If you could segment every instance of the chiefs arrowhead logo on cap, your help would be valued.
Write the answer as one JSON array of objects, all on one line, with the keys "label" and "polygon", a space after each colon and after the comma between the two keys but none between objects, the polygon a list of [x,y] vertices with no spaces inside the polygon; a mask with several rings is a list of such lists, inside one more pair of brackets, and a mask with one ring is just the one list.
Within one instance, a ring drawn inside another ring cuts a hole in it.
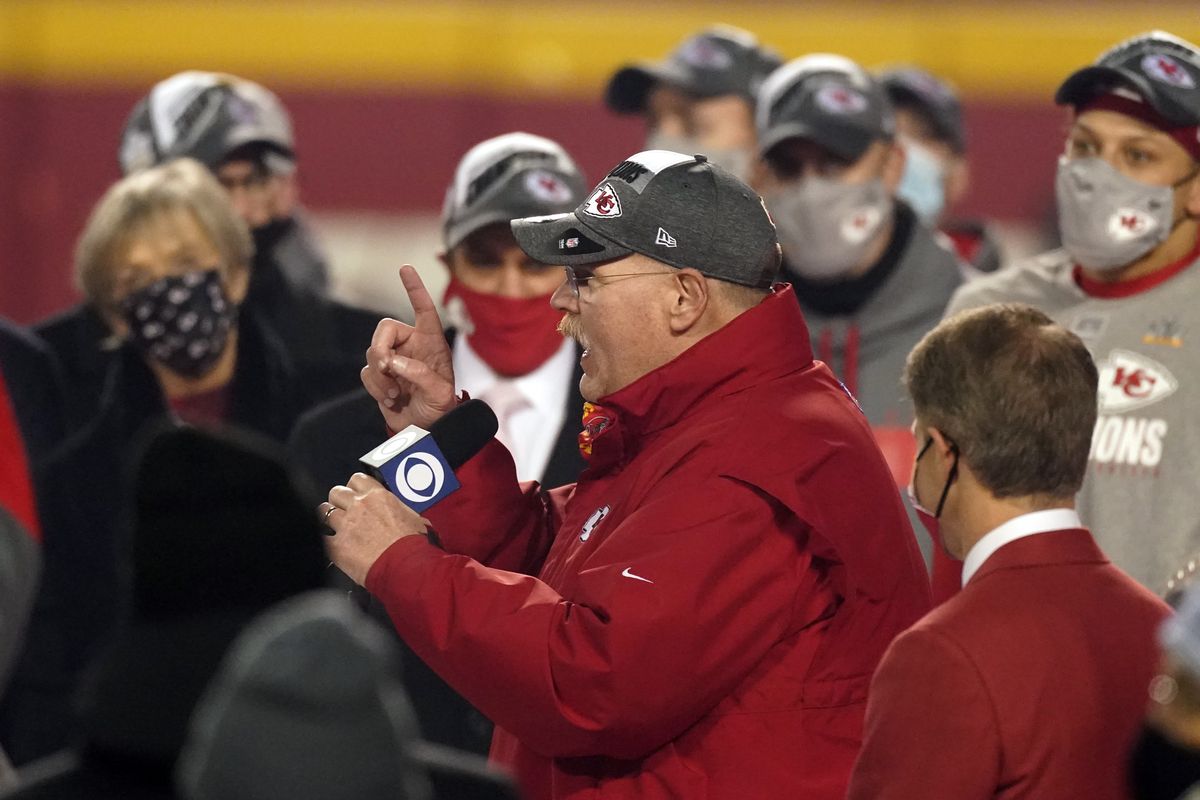
[{"label": "chiefs arrowhead logo on cap", "polygon": [[837,85],[831,85],[820,89],[816,95],[816,102],[824,110],[833,114],[841,114],[860,113],[868,108],[868,99],[861,93],[848,87]]},{"label": "chiefs arrowhead logo on cap", "polygon": [[1108,224],[1108,233],[1115,241],[1120,242],[1128,241],[1139,237],[1157,228],[1157,223],[1151,215],[1136,209],[1128,208],[1123,208],[1116,211],[1110,218]]},{"label": "chiefs arrowhead logo on cap", "polygon": [[602,218],[613,218],[621,216],[622,212],[620,200],[610,183],[606,183],[598,187],[588,199],[584,205],[582,212],[592,216]]},{"label": "chiefs arrowhead logo on cap", "polygon": [[561,204],[570,202],[572,198],[570,189],[565,182],[553,174],[544,170],[532,170],[526,176],[524,181],[526,190],[535,198],[544,203],[551,204]]},{"label": "chiefs arrowhead logo on cap", "polygon": [[1188,89],[1195,88],[1195,83],[1191,75],[1185,67],[1169,56],[1161,54],[1151,54],[1144,57],[1141,62],[1142,70],[1148,75],[1160,81],[1176,87]]},{"label": "chiefs arrowhead logo on cap", "polygon": [[698,38],[684,44],[679,51],[679,58],[687,64],[709,70],[722,70],[729,69],[733,64],[733,60],[729,53],[707,38]]}]

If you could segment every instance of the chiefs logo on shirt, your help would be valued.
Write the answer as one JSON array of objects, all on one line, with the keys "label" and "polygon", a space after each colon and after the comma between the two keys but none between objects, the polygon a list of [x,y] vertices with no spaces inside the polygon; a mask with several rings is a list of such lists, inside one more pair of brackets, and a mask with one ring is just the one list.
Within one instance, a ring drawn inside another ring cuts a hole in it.
[{"label": "chiefs logo on shirt", "polygon": [[1098,415],[1093,435],[1089,459],[1100,469],[1109,471],[1122,470],[1122,474],[1140,474],[1156,476],[1167,444],[1169,425],[1165,419],[1140,416],[1126,416],[1128,412],[1152,405],[1172,395],[1178,388],[1178,381],[1162,364],[1142,354],[1118,349],[1110,352],[1108,358],[1099,364]]},{"label": "chiefs logo on shirt", "polygon": [[1155,403],[1174,393],[1178,387],[1178,382],[1168,370],[1156,361],[1142,354],[1123,350],[1113,350],[1105,361],[1099,364],[1099,409],[1101,413],[1123,413]]}]

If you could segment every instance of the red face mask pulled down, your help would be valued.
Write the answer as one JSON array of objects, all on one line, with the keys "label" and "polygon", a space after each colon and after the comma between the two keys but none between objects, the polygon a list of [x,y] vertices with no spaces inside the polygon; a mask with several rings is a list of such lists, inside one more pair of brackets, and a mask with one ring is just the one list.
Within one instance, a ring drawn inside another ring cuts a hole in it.
[{"label": "red face mask pulled down", "polygon": [[563,344],[563,338],[556,328],[562,314],[550,305],[551,294],[529,298],[513,298],[479,292],[468,287],[452,275],[444,297],[444,304],[448,305],[455,299],[461,301],[473,329],[466,337],[470,347],[497,373],[506,377],[516,377],[530,373],[547,361]]}]

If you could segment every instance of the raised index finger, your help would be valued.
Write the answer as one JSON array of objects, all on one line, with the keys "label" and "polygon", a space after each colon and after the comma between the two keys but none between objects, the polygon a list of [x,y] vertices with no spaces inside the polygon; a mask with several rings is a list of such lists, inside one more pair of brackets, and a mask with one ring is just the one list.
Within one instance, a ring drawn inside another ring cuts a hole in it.
[{"label": "raised index finger", "polygon": [[418,331],[440,335],[443,329],[441,321],[437,313],[435,304],[415,268],[410,265],[403,265],[400,270],[400,276],[407,293],[414,312],[415,321],[414,326]]}]

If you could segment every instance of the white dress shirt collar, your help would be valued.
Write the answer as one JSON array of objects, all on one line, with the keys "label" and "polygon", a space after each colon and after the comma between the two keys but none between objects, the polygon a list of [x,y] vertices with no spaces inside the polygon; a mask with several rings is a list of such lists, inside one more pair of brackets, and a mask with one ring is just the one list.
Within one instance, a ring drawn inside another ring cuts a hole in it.
[{"label": "white dress shirt collar", "polygon": [[511,378],[499,375],[468,345],[466,335],[456,336],[452,355],[457,390],[465,390],[474,397],[487,400],[494,391],[500,397],[518,394],[525,402],[507,410],[499,407],[495,408],[500,419],[500,430],[496,436],[509,448],[515,462],[519,481],[542,480],[561,432],[567,422],[567,402],[572,389],[577,350],[574,341],[564,339],[562,346],[548,359],[528,374]]},{"label": "white dress shirt collar", "polygon": [[499,375],[470,347],[466,336],[460,333],[455,336],[452,356],[457,391],[465,390],[473,397],[479,397],[485,394],[499,382],[509,380],[541,416],[551,416],[565,407],[567,397],[571,387],[570,378],[573,373],[575,349],[574,341],[565,338],[559,349],[548,359],[531,372],[524,375],[510,378]]},{"label": "white dress shirt collar", "polygon": [[962,583],[964,587],[986,561],[998,550],[1005,545],[1020,539],[1042,533],[1083,527],[1080,519],[1075,509],[1057,508],[1023,514],[1004,523],[986,534],[972,546],[963,562]]}]

